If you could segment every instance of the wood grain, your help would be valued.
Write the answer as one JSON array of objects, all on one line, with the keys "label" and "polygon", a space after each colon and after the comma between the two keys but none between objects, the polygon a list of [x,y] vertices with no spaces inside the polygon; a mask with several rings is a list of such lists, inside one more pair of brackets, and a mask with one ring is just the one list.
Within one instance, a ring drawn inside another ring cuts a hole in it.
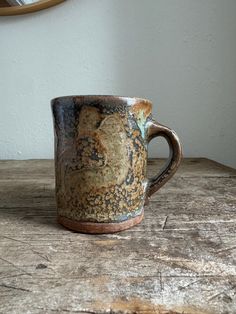
[{"label": "wood grain", "polygon": [[[214,313],[219,314],[236,313],[236,237],[235,233],[236,219],[236,171],[206,159],[186,159],[173,179],[154,196],[145,208],[145,217],[142,223],[131,229],[116,234],[104,235],[90,235],[75,233],[65,229],[56,222],[56,211],[54,195],[54,177],[53,160],[6,161],[0,161],[0,313],[106,313],[121,314],[126,313],[193,314]],[[162,160],[150,160],[148,170],[149,174],[156,173],[156,168],[160,166]]]}]

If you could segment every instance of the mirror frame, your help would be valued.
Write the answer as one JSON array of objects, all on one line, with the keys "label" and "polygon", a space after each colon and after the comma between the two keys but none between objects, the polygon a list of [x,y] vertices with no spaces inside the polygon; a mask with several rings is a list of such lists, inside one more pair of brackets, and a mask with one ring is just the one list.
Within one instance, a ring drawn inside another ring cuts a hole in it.
[{"label": "mirror frame", "polygon": [[19,15],[33,12],[45,9],[63,2],[67,0],[41,0],[37,3],[29,4],[21,6],[17,6],[7,7],[0,8],[0,16]]}]

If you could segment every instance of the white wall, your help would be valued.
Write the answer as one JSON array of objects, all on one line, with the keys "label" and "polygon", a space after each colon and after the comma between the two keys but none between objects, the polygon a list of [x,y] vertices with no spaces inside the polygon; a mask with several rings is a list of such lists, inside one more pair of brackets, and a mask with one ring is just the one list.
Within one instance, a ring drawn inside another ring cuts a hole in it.
[{"label": "white wall", "polygon": [[[48,101],[55,96],[74,94],[114,94],[150,98],[154,103],[154,116],[162,123],[172,127],[176,130],[183,142],[185,156],[204,156],[232,166],[236,167],[236,0],[69,0],[54,8],[32,14],[14,17],[0,17],[0,159],[53,158],[53,137],[51,113]],[[167,154],[166,144],[151,144],[151,156],[163,156]]]}]

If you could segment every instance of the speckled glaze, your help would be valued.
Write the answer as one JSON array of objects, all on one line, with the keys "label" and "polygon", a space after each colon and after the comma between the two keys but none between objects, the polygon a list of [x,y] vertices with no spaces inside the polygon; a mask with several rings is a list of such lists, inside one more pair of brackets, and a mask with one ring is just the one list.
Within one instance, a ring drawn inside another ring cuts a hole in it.
[{"label": "speckled glaze", "polygon": [[55,162],[56,184],[56,196],[59,222],[71,229],[84,232],[99,233],[120,231],[140,222],[142,218],[144,204],[151,189],[151,185],[155,183],[155,177],[152,182],[146,178],[147,149],[148,142],[153,136],[153,126],[151,113],[152,105],[149,101],[142,99],[110,96],[69,96],[52,99],[52,108],[54,120],[55,140]]}]

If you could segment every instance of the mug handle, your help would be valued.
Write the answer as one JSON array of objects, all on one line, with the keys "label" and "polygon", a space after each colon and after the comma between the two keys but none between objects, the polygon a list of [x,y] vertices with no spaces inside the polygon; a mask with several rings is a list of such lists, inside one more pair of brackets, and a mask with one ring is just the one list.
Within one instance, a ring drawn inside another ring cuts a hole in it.
[{"label": "mug handle", "polygon": [[179,138],[175,132],[167,127],[163,125],[156,122],[156,121],[152,119],[147,122],[146,126],[147,130],[147,138],[148,144],[153,138],[161,136],[165,138],[168,143],[170,152],[169,157],[164,166],[157,175],[149,179],[148,180],[146,194],[146,203],[149,197],[158,190],[173,176],[180,164],[182,157],[182,149]]}]

